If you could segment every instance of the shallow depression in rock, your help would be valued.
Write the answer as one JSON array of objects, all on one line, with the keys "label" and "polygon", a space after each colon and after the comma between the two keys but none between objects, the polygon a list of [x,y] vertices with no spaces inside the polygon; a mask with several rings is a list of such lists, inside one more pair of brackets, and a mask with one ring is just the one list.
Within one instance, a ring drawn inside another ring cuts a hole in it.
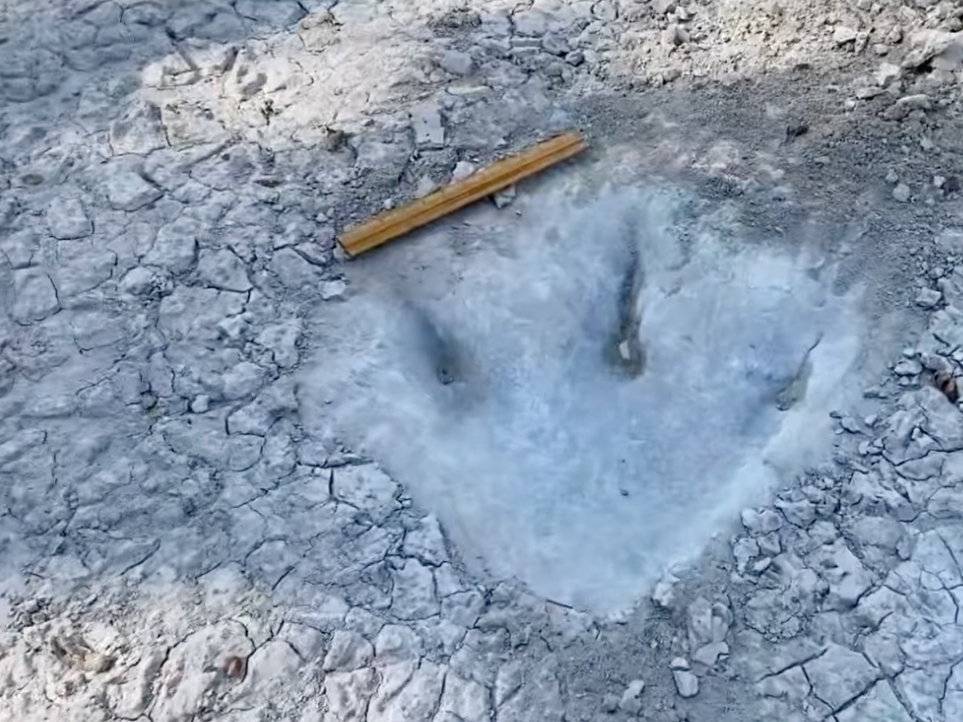
[{"label": "shallow depression in rock", "polygon": [[552,600],[609,613],[631,605],[669,564],[695,553],[745,505],[763,502],[768,488],[804,468],[830,437],[828,412],[840,405],[860,349],[855,295],[833,295],[831,270],[800,254],[787,255],[722,239],[700,227],[689,198],[673,190],[608,190],[589,202],[576,204],[562,191],[530,197],[521,218],[483,208],[468,215],[469,230],[446,225],[395,246],[349,268],[350,302],[324,304],[315,329],[320,354],[302,375],[305,418],[312,433],[372,457],[409,488],[417,503],[437,513],[465,558],[498,576],[515,576]]}]

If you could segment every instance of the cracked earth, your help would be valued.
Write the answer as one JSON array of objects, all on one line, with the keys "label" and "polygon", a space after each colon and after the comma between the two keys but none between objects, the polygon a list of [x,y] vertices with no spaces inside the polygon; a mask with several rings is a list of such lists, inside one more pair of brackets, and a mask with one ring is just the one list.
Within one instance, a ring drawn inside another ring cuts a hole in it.
[{"label": "cracked earth", "polygon": [[[946,722],[963,718],[963,421],[957,384],[963,368],[963,6],[949,0],[560,0],[410,3],[403,0],[0,0],[0,719],[165,722],[723,721]],[[587,155],[360,260],[345,261],[334,242],[341,231],[558,131],[576,128],[592,143]]]}]

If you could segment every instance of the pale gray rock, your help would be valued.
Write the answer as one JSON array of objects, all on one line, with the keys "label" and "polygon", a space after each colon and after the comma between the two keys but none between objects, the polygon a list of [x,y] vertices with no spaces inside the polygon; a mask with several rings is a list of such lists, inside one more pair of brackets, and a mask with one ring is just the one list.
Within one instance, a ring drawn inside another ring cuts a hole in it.
[{"label": "pale gray rock", "polygon": [[620,698],[618,705],[619,709],[629,715],[638,715],[642,709],[642,695],[645,689],[645,682],[639,678],[630,682]]},{"label": "pale gray rock", "polygon": [[461,677],[450,670],[444,679],[444,689],[439,709],[441,715],[450,715],[453,720],[462,720],[466,722],[488,722],[491,718],[491,713],[488,690],[473,680],[468,680]]},{"label": "pale gray rock", "polygon": [[402,662],[415,662],[422,656],[424,644],[422,640],[414,630],[407,626],[389,624],[383,626],[376,637],[374,645],[376,657],[376,662],[380,665]]},{"label": "pale gray rock", "polygon": [[252,287],[243,262],[232,252],[226,249],[214,251],[202,250],[199,255],[197,270],[198,276],[212,288],[228,291],[243,292],[249,291]]},{"label": "pale gray rock", "polygon": [[221,389],[223,398],[229,400],[238,400],[252,396],[262,385],[265,375],[264,369],[248,361],[242,361],[226,371],[223,375],[221,381]]},{"label": "pale gray rock", "polygon": [[109,202],[112,208],[123,211],[134,211],[144,207],[160,199],[164,192],[133,171],[115,170],[107,175],[104,181],[105,191]]},{"label": "pale gray rock", "polygon": [[476,591],[458,592],[442,599],[442,613],[445,618],[462,627],[469,628],[476,624],[485,606],[484,598]]},{"label": "pale gray rock", "polygon": [[122,319],[97,311],[81,311],[72,315],[70,319],[70,325],[73,332],[75,342],[80,350],[85,351],[117,345],[126,335],[126,329]]},{"label": "pale gray rock", "polygon": [[287,641],[273,639],[258,647],[248,659],[246,675],[237,693],[242,696],[268,696],[273,692],[284,689],[287,683],[296,678],[303,661]]},{"label": "pale gray rock", "polygon": [[539,37],[545,34],[548,29],[548,18],[544,12],[535,9],[516,12],[512,17],[515,35],[531,37]]},{"label": "pale gray rock", "polygon": [[691,698],[696,696],[699,691],[699,681],[697,676],[691,672],[683,670],[676,670],[672,673],[679,696],[683,698]]},{"label": "pale gray rock", "polygon": [[334,280],[332,281],[326,281],[320,284],[318,291],[320,296],[323,301],[338,301],[344,299],[347,291],[347,284],[342,280]]},{"label": "pale gray rock", "polygon": [[121,278],[119,286],[121,291],[132,296],[143,297],[158,296],[169,294],[173,289],[173,281],[169,272],[165,269],[154,266],[137,266],[129,271]]},{"label": "pale gray rock", "polygon": [[60,263],[52,272],[52,277],[61,300],[68,299],[79,294],[95,289],[111,277],[117,262],[117,256],[111,251],[99,248],[95,244],[85,241],[72,241],[59,243],[58,254]]},{"label": "pale gray rock", "polygon": [[171,649],[160,677],[160,683],[151,707],[151,714],[157,719],[190,719],[200,712],[204,699],[213,692],[223,680],[224,658],[231,654],[247,659],[253,651],[253,643],[244,633],[244,629],[238,622],[228,621],[204,627],[190,634],[183,642]]},{"label": "pale gray rock", "polygon": [[439,66],[447,72],[453,75],[462,76],[467,76],[472,73],[474,66],[474,62],[471,56],[467,53],[455,50],[448,50],[443,54],[439,60]]},{"label": "pale gray rock", "polygon": [[416,560],[410,558],[405,560],[404,565],[393,572],[394,585],[391,611],[397,618],[406,620],[425,619],[440,614],[440,604],[435,594],[432,571]]},{"label": "pale gray rock", "polygon": [[109,139],[111,148],[116,155],[129,154],[144,156],[166,147],[167,142],[160,110],[155,104],[145,102],[135,104],[126,111],[123,116],[113,121],[110,126]]},{"label": "pale gray rock", "polygon": [[370,515],[376,524],[381,522],[401,507],[396,497],[399,491],[398,487],[378,466],[370,465],[345,467],[334,470],[333,490],[336,498]]},{"label": "pale gray rock", "polygon": [[75,198],[60,198],[55,200],[48,206],[47,215],[48,229],[53,237],[59,240],[73,240],[88,237],[93,231],[93,224],[89,219],[81,201]]},{"label": "pale gray rock", "polygon": [[749,532],[755,535],[760,535],[779,530],[782,526],[783,522],[779,514],[771,509],[756,510],[752,509],[747,509],[742,512],[741,516],[743,525]]},{"label": "pale gray rock", "polygon": [[429,104],[415,108],[412,112],[412,127],[417,147],[423,149],[439,149],[445,147],[445,131],[440,110],[437,106]]},{"label": "pale gray rock", "polygon": [[511,663],[502,666],[499,670],[495,688],[495,703],[498,708],[498,718],[500,722],[529,722],[533,719],[537,719],[541,722],[562,722],[564,714],[556,668],[557,663],[553,657],[547,657],[534,669],[524,669],[519,665]]},{"label": "pale gray rock", "polygon": [[911,195],[911,191],[908,185],[904,183],[899,183],[893,188],[892,195],[893,199],[901,203],[909,202]]},{"label": "pale gray rock", "polygon": [[920,307],[928,309],[933,308],[939,304],[943,297],[943,293],[939,290],[927,288],[921,289],[916,298],[916,302]]},{"label": "pale gray rock", "polygon": [[256,337],[255,342],[270,351],[272,360],[281,368],[288,369],[295,367],[299,361],[299,351],[296,344],[301,337],[301,322],[297,319],[292,319],[285,322],[265,327]]},{"label": "pale gray rock", "polygon": [[567,38],[561,34],[555,33],[547,33],[541,40],[541,47],[546,52],[558,56],[565,56],[570,52],[571,48]]},{"label": "pale gray rock", "polygon": [[369,701],[378,689],[379,685],[379,678],[377,673],[372,667],[350,672],[333,672],[326,675],[324,679],[324,688],[330,713],[340,722],[365,722],[365,710],[368,709]]},{"label": "pale gray rock", "polygon": [[749,562],[756,558],[760,552],[759,546],[756,540],[748,537],[744,537],[735,541],[732,546],[733,554],[736,561],[737,570],[739,574],[744,574]]},{"label": "pale gray rock", "polygon": [[413,671],[406,682],[391,684],[387,676],[380,687],[378,693],[371,701],[367,718],[368,722],[422,722],[430,718],[438,710],[445,678],[445,668],[423,659],[418,667]]},{"label": "pale gray rock", "polygon": [[288,289],[314,289],[318,284],[321,278],[320,269],[310,263],[294,250],[289,248],[284,248],[274,254],[269,265],[270,272]]},{"label": "pale gray rock", "polygon": [[833,644],[820,656],[804,665],[804,669],[812,685],[814,694],[834,710],[838,709],[862,693],[874,683],[878,675],[863,655],[845,648],[839,645]]},{"label": "pale gray rock", "polygon": [[882,630],[866,637],[862,645],[862,651],[870,662],[876,665],[885,676],[893,678],[902,672],[905,667],[905,661],[900,647],[898,635],[888,630]]},{"label": "pale gray rock", "polygon": [[829,593],[825,601],[828,608],[843,612],[856,606],[861,596],[872,587],[873,577],[841,539],[832,544],[825,546],[815,552],[809,559],[812,565],[829,584]]},{"label": "pale gray rock", "polygon": [[895,554],[900,543],[903,539],[905,534],[902,524],[894,519],[885,517],[865,516],[856,520],[852,527],[853,535],[863,544],[867,544],[883,548]]},{"label": "pale gray rock", "polygon": [[894,366],[893,370],[896,375],[901,376],[915,376],[920,374],[923,369],[922,365],[917,359],[903,359]]},{"label": "pale gray rock", "polygon": [[727,643],[723,642],[705,644],[693,652],[692,657],[693,661],[704,665],[708,667],[713,667],[720,658],[728,656],[729,652],[729,647]]},{"label": "pale gray rock", "polygon": [[896,678],[894,685],[901,698],[906,702],[907,707],[915,722],[919,720],[938,720],[943,719],[949,722],[949,718],[942,716],[940,710],[940,701],[945,694],[944,680],[946,673],[946,669],[929,667],[920,669],[906,669]]},{"label": "pale gray rock", "polygon": [[157,266],[164,268],[175,274],[190,270],[196,261],[198,244],[197,235],[199,230],[196,222],[191,219],[180,219],[159,229],[157,236],[150,250],[145,257],[145,264]]},{"label": "pale gray rock", "polygon": [[790,523],[801,528],[806,529],[815,521],[816,515],[816,510],[815,505],[810,501],[805,499],[791,500],[777,499],[774,504],[783,514]]},{"label": "pale gray rock", "polygon": [[719,643],[724,641],[727,634],[732,617],[727,605],[721,602],[711,603],[701,596],[688,606],[688,632],[691,649],[695,649],[711,643]]},{"label": "pale gray rock", "polygon": [[217,326],[225,319],[239,314],[243,310],[245,297],[237,293],[217,291],[213,289],[183,286],[176,286],[173,292],[162,299],[159,310],[158,321],[158,328],[167,340],[172,342],[185,341],[220,341],[221,333]]},{"label": "pale gray rock", "polygon": [[327,672],[334,671],[353,671],[369,665],[374,657],[374,647],[369,641],[356,632],[340,630],[333,635],[330,648],[324,660],[323,670]]},{"label": "pale gray rock", "polygon": [[801,666],[796,666],[776,675],[770,676],[757,683],[756,688],[760,694],[769,697],[786,699],[793,702],[801,702],[809,695],[811,688],[809,681]]},{"label": "pale gray rock", "polygon": [[20,323],[28,323],[43,320],[59,310],[60,304],[57,293],[53,283],[47,274],[38,269],[29,268],[22,270],[15,271],[13,275],[13,282],[14,300],[11,309],[11,316]]},{"label": "pale gray rock", "polygon": [[40,243],[35,234],[24,231],[16,232],[5,230],[0,236],[0,258],[5,258],[13,269],[25,268],[33,264],[40,249]]},{"label": "pale gray rock", "polygon": [[444,538],[437,517],[432,514],[419,520],[417,526],[406,533],[403,550],[406,555],[414,557],[426,564],[433,566],[441,565],[447,558]]},{"label": "pale gray rock", "polygon": [[914,722],[893,692],[889,684],[885,682],[879,682],[861,698],[850,707],[837,714],[838,722]]}]

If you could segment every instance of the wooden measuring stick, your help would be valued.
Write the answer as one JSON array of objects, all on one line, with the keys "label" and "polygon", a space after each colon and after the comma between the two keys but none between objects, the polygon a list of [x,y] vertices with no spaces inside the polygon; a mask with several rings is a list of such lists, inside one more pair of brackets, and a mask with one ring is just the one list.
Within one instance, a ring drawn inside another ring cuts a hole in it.
[{"label": "wooden measuring stick", "polygon": [[542,142],[516,155],[500,160],[468,177],[453,183],[425,197],[379,215],[343,234],[338,242],[348,256],[355,257],[434,221],[485,197],[490,196],[522,180],[583,151],[588,147],[587,141],[578,133],[566,133]]}]

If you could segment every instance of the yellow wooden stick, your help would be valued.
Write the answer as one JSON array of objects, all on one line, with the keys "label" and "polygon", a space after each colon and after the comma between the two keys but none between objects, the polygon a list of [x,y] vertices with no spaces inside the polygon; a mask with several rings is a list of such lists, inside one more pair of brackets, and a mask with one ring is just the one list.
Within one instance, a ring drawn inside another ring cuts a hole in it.
[{"label": "yellow wooden stick", "polygon": [[542,142],[516,155],[500,160],[468,177],[453,183],[423,198],[382,214],[344,233],[338,240],[347,256],[353,257],[377,247],[512,185],[553,165],[580,153],[588,147],[587,141],[578,133],[567,133]]}]

